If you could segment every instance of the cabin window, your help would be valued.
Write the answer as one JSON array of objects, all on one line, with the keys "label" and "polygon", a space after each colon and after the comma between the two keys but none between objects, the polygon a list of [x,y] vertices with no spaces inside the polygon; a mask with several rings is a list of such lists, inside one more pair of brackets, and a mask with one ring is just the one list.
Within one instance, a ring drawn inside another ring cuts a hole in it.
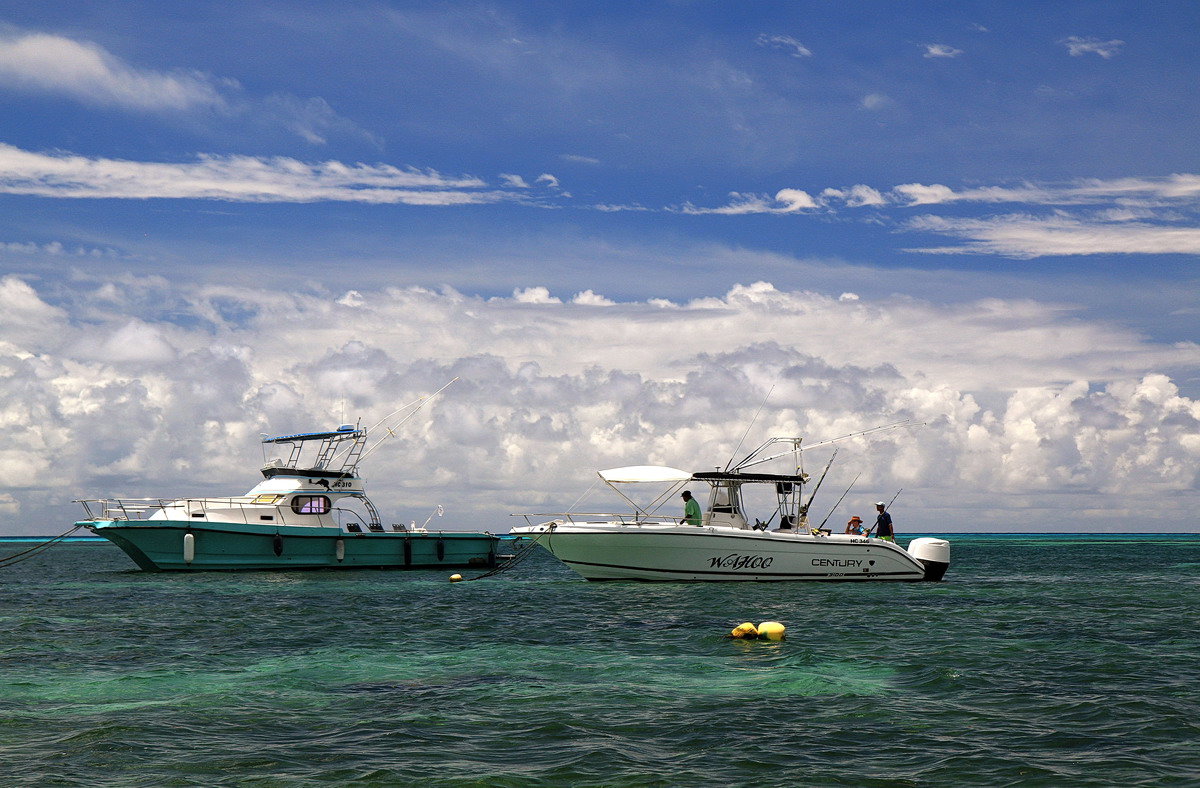
[{"label": "cabin window", "polygon": [[281,500],[284,496],[281,494],[271,494],[261,494],[255,497],[252,502],[253,504],[266,505],[270,505],[275,504]]},{"label": "cabin window", "polygon": [[322,495],[311,496],[303,495],[297,495],[292,500],[291,505],[292,511],[298,514],[324,514],[329,512],[331,508],[331,503],[329,497]]}]

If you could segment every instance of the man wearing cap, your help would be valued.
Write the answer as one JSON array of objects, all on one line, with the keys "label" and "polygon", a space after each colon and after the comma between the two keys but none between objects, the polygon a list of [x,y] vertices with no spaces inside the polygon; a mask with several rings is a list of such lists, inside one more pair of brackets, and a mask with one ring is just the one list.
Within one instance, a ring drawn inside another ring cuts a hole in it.
[{"label": "man wearing cap", "polygon": [[878,514],[875,525],[871,529],[876,537],[885,540],[895,542],[891,515],[885,511],[887,505],[881,501],[875,504]]}]

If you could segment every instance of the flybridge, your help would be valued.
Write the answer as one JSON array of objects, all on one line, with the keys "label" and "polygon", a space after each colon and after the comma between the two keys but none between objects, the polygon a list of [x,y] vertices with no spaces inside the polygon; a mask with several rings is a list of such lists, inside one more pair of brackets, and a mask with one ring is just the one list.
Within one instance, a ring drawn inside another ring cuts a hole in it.
[{"label": "flybridge", "polygon": [[[266,464],[262,469],[263,477],[270,478],[282,475],[296,474],[331,477],[348,477],[353,475],[362,456],[366,440],[366,430],[354,425],[341,425],[337,430],[294,434],[265,438],[262,442],[266,444],[288,444],[292,446],[288,460],[277,459]],[[315,441],[320,441],[314,457],[302,466],[301,457],[307,445]],[[342,443],[352,441],[351,445],[344,452],[340,451]]]}]

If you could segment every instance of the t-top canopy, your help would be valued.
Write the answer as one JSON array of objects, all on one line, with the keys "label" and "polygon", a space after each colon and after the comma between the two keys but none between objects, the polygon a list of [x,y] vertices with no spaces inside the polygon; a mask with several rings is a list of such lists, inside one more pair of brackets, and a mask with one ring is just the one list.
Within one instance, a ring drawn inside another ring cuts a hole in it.
[{"label": "t-top canopy", "polygon": [[684,482],[693,478],[690,472],[663,466],[629,466],[599,471],[599,476],[608,483],[665,483]]},{"label": "t-top canopy", "polygon": [[806,483],[809,477],[804,474],[775,474],[732,471],[724,472],[719,471],[715,472],[696,472],[693,477],[699,481],[715,482],[720,481],[732,481],[758,483]]},{"label": "t-top canopy", "polygon": [[291,443],[337,437],[350,437],[361,431],[352,425],[343,425],[336,430],[319,432],[305,433],[264,438],[262,443]]}]

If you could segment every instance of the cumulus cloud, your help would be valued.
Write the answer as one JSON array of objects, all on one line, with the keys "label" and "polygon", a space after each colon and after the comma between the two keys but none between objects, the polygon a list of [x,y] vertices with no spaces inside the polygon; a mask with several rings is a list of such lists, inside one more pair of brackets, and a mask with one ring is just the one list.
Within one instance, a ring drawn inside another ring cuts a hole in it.
[{"label": "cumulus cloud", "polygon": [[1088,524],[1124,528],[1124,507],[1139,510],[1142,524],[1162,525],[1193,510],[1200,465],[1200,403],[1183,395],[1161,368],[1197,373],[1197,346],[1164,346],[1110,325],[1084,321],[1049,304],[991,300],[954,307],[780,290],[764,282],[737,287],[720,298],[629,303],[584,290],[566,301],[536,284],[493,300],[411,287],[376,293],[319,293],[173,284],[160,278],[44,284],[45,294],[13,276],[0,280],[0,420],[15,451],[0,455],[0,467],[27,532],[51,533],[71,497],[106,495],[226,494],[248,488],[261,461],[257,435],[319,428],[357,414],[369,424],[401,403],[461,379],[365,467],[376,502],[397,522],[443,502],[449,526],[506,530],[508,512],[566,506],[591,484],[595,468],[655,462],[699,470],[725,461],[771,387],[749,441],[786,434],[821,440],[908,418],[928,426],[844,442],[835,487],[860,473],[863,501],[904,486],[909,527],[1040,528],[1058,524],[1083,502],[1105,511]]},{"label": "cumulus cloud", "polygon": [[1070,36],[1058,42],[1065,46],[1071,56],[1082,56],[1088,54],[1095,54],[1105,59],[1110,59],[1120,53],[1120,49],[1125,44],[1123,40],[1114,39],[1105,41],[1094,37],[1088,37]]},{"label": "cumulus cloud", "polygon": [[471,176],[445,176],[432,170],[402,168],[386,164],[347,164],[336,161],[309,163],[290,158],[204,155],[188,163],[139,162],[87,157],[65,153],[38,153],[0,143],[0,193],[66,198],[199,199],[257,203],[333,201],[420,205],[453,205],[487,203],[520,198],[515,190],[486,189],[486,182]]}]

